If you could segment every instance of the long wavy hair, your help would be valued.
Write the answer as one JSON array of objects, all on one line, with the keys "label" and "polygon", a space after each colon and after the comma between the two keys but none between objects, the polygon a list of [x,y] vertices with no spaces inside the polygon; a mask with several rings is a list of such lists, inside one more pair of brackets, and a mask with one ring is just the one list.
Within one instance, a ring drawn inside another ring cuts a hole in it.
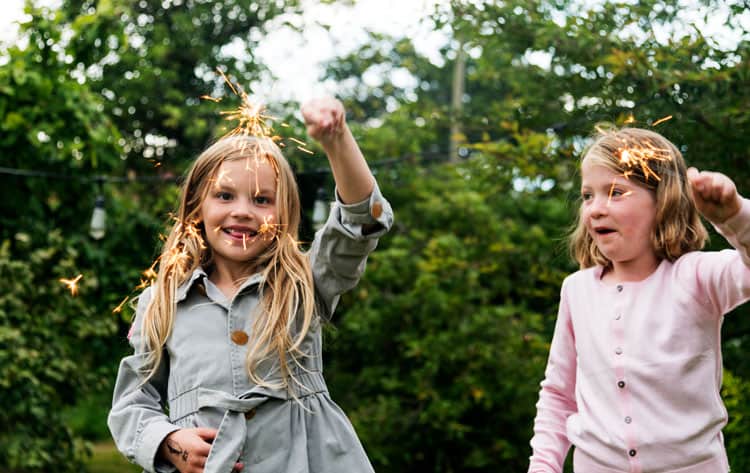
[{"label": "long wavy hair", "polygon": [[[289,379],[295,379],[290,364],[297,363],[298,357],[307,355],[301,351],[301,345],[314,320],[314,292],[312,275],[308,257],[299,249],[298,240],[301,209],[297,184],[291,168],[276,144],[266,137],[234,136],[221,139],[204,151],[192,165],[182,186],[179,208],[162,249],[152,298],[144,313],[142,326],[144,351],[147,355],[146,366],[146,381],[155,374],[161,361],[163,348],[171,333],[175,318],[177,288],[185,282],[200,265],[209,272],[213,264],[213,251],[206,243],[206,230],[200,220],[202,203],[207,196],[223,162],[244,159],[267,160],[276,171],[276,208],[278,219],[273,231],[273,238],[265,250],[248,264],[248,268],[262,268],[262,281],[259,288],[260,303],[253,317],[253,338],[249,343],[246,361],[247,374],[255,384],[275,387],[289,388]],[[279,367],[281,381],[273,383],[259,376],[259,364],[270,363]]]},{"label": "long wavy hair", "polygon": [[[652,245],[658,260],[666,259],[673,261],[688,252],[702,249],[708,237],[707,231],[700,218],[686,174],[687,168],[683,156],[674,144],[658,133],[643,129],[627,127],[600,131],[583,154],[582,162],[587,160],[593,164],[602,165],[616,173],[621,174],[654,193],[656,201],[656,223],[651,236]],[[581,217],[581,206],[577,218],[569,237],[569,247],[571,255],[583,269],[597,265],[609,268],[613,263],[603,255],[588,232]],[[641,156],[651,157],[643,166],[623,157],[623,150],[651,150]]]}]

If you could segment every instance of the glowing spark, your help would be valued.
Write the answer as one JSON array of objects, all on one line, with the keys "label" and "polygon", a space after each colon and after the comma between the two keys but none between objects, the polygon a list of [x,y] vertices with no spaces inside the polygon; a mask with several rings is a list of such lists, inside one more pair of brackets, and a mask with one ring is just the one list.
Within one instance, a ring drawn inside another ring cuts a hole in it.
[{"label": "glowing spark", "polygon": [[271,234],[274,238],[278,236],[277,231],[281,226],[281,224],[270,223],[273,217],[269,215],[264,217],[264,223],[260,226],[258,230],[258,234],[261,235]]},{"label": "glowing spark", "polygon": [[[264,104],[252,101],[246,92],[238,84],[234,84],[221,69],[216,68],[218,73],[236,96],[240,98],[240,105],[236,109],[220,111],[227,121],[236,121],[237,125],[224,136],[233,136],[237,135],[262,137],[267,138],[276,143],[281,147],[286,146],[281,141],[282,137],[274,134],[272,125],[278,118],[266,113],[267,109]],[[305,143],[290,137],[294,141],[301,146],[300,150],[310,154],[315,154],[304,147]],[[218,103],[222,98],[215,98],[209,95],[204,95],[200,98]],[[287,123],[283,122],[279,126],[287,128],[291,126]],[[243,151],[245,145],[243,142]]]},{"label": "glowing spark", "polygon": [[197,241],[200,248],[202,249],[206,249],[206,246],[200,231],[197,226],[197,222],[192,222],[187,225],[184,228],[183,234],[188,238]]},{"label": "glowing spark", "polygon": [[628,116],[628,117],[624,122],[624,124],[630,124],[635,122],[636,121],[633,115],[632,114]]},{"label": "glowing spark", "polygon": [[292,137],[289,138],[289,139],[294,142],[302,146],[306,146],[306,143],[302,141]]},{"label": "glowing spark", "polygon": [[613,179],[608,195],[607,206],[610,204],[612,197],[616,184],[616,179]]},{"label": "glowing spark", "polygon": [[121,312],[126,302],[128,301],[129,297],[130,296],[126,296],[113,310],[112,313],[116,314]]},{"label": "glowing spark", "polygon": [[167,254],[167,259],[165,263],[167,267],[176,268],[181,271],[185,271],[185,266],[189,258],[189,254],[181,247],[177,246],[172,247]]},{"label": "glowing spark", "polygon": [[652,176],[658,181],[662,180],[655,171],[651,168],[651,164],[655,161],[667,161],[672,159],[668,149],[660,149],[648,143],[644,145],[633,145],[623,140],[623,147],[617,150],[621,164],[626,168],[623,176],[628,178],[634,168],[640,168],[646,181]]},{"label": "glowing spark", "polygon": [[142,274],[147,280],[155,280],[157,277],[157,273],[155,269],[156,265],[158,264],[159,258],[157,258],[152,264],[149,268],[143,271]]},{"label": "glowing spark", "polygon": [[229,184],[233,183],[233,180],[228,176],[228,172],[225,170],[221,170],[218,175],[215,179],[215,187],[218,188],[222,185],[222,180],[227,180]]},{"label": "glowing spark", "polygon": [[72,279],[60,278],[59,281],[67,286],[73,296],[75,296],[78,292],[78,283],[82,277],[82,274],[79,275]]},{"label": "glowing spark", "polygon": [[657,120],[658,121],[653,122],[651,126],[654,127],[658,125],[671,119],[672,119],[673,115],[669,115],[662,118]]},{"label": "glowing spark", "polygon": [[626,149],[621,151],[620,160],[623,164],[628,165],[630,164],[630,154],[629,150]]},{"label": "glowing spark", "polygon": [[238,95],[236,90],[231,82],[227,77],[221,70],[217,68],[217,70],[220,74],[224,80],[231,89],[235,95]]},{"label": "glowing spark", "polygon": [[299,150],[312,155],[314,152],[308,149],[301,146],[297,146],[297,150],[298,148]]},{"label": "glowing spark", "polygon": [[202,99],[212,101],[216,103],[217,103],[221,102],[222,98],[215,98],[208,95],[203,95],[199,97]]},{"label": "glowing spark", "polygon": [[151,281],[147,280],[141,279],[140,284],[135,287],[135,290],[139,290],[144,289],[149,286],[150,282]]},{"label": "glowing spark", "polygon": [[276,120],[276,118],[265,113],[266,109],[264,105],[252,102],[247,94],[239,85],[234,85],[221,69],[216,69],[230,88],[234,94],[240,98],[241,102],[239,107],[233,110],[229,110],[220,112],[221,115],[225,115],[227,120],[237,121],[238,125],[226,135],[228,136],[239,135],[251,136],[272,137],[272,126],[266,122]]}]

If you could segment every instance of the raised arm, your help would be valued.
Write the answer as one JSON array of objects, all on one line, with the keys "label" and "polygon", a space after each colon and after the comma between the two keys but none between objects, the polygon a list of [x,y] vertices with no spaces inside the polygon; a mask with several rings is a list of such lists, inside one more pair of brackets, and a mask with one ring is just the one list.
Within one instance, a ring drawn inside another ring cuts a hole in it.
[{"label": "raised arm", "polygon": [[718,225],[722,224],[739,212],[742,206],[742,199],[738,192],[734,183],[729,177],[721,173],[706,171],[700,171],[692,167],[686,172],[691,185],[695,202],[698,209],[711,223]]},{"label": "raised arm", "polygon": [[341,102],[331,97],[326,97],[309,101],[302,106],[301,110],[309,135],[320,143],[327,155],[341,200],[346,204],[357,203],[369,197],[374,187],[375,181],[358,145],[346,123],[344,108]]},{"label": "raised arm", "polygon": [[712,223],[716,229],[735,249],[718,252],[698,253],[691,258],[682,258],[685,269],[681,273],[686,275],[686,287],[694,286],[698,300],[705,301],[716,315],[722,315],[750,299],[750,201],[741,197],[733,181],[724,174],[706,171],[700,171],[690,167],[688,174],[697,208]]},{"label": "raised arm", "polygon": [[393,221],[393,213],[387,200],[383,197],[371,172],[345,120],[344,108],[340,101],[330,97],[310,101],[304,104],[301,111],[310,136],[321,143],[327,155],[336,184],[337,192],[336,202],[324,227],[318,231],[309,252],[317,298],[320,303],[321,313],[328,317],[333,314],[340,295],[356,286],[365,269],[367,257],[376,248],[378,239],[390,229]]}]

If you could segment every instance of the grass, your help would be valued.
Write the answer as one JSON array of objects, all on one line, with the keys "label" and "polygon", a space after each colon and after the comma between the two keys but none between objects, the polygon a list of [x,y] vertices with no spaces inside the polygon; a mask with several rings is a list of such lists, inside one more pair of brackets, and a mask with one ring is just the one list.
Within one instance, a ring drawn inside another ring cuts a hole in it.
[{"label": "grass", "polygon": [[141,473],[143,470],[135,465],[128,462],[125,458],[116,448],[112,442],[102,442],[94,444],[92,451],[92,455],[86,463],[86,471],[89,473]]}]

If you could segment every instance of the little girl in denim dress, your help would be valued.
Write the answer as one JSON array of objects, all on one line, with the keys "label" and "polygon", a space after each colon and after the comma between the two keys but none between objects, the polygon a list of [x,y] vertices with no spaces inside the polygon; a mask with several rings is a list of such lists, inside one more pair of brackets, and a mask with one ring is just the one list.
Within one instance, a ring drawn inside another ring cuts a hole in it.
[{"label": "little girl in denim dress", "polygon": [[336,183],[336,202],[324,227],[318,231],[308,253],[301,252],[297,238],[301,209],[295,177],[277,145],[269,138],[240,135],[221,139],[199,156],[186,177],[175,223],[163,246],[156,282],[140,295],[130,338],[135,353],[121,360],[108,424],[118,447],[129,460],[150,472],[221,473],[244,471],[255,473],[305,472],[350,473],[374,471],[349,420],[329,396],[322,370],[321,319],[331,318],[341,294],[355,287],[363,273],[367,257],[393,222],[391,207],[382,195],[345,121],[343,105],[332,97],[310,101],[301,108],[310,136],[319,141],[326,152]]}]

